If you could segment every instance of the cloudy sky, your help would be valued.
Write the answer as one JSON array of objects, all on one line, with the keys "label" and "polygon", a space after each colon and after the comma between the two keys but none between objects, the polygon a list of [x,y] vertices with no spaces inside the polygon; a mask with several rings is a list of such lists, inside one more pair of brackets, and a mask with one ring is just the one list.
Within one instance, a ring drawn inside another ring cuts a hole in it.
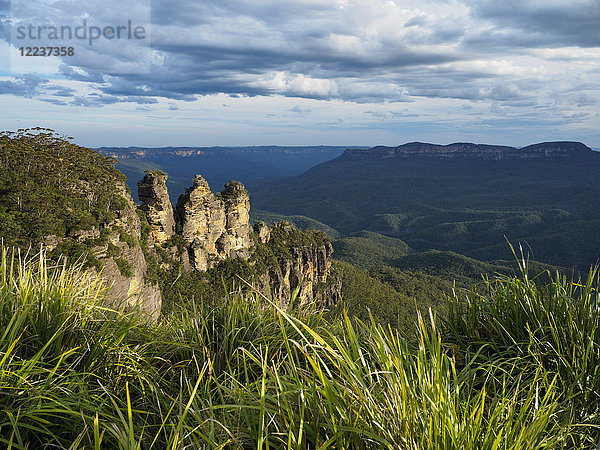
[{"label": "cloudy sky", "polygon": [[[151,0],[11,0],[0,0],[0,128],[6,130],[36,126],[50,127],[86,146],[241,145],[377,145],[396,145],[416,140],[445,144],[457,141],[518,145],[550,140],[579,140],[593,147],[600,147],[600,0]],[[29,57],[20,55],[20,46],[73,46],[73,56]],[[74,29],[86,23],[86,39],[50,36],[50,27]],[[115,37],[116,28],[128,25],[144,29],[137,38]],[[91,26],[108,33],[90,41]]]}]

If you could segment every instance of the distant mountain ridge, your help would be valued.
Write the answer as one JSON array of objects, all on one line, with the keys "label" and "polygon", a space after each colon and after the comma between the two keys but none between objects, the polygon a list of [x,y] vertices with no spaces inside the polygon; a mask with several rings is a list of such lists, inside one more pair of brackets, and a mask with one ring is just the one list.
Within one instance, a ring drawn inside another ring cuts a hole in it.
[{"label": "distant mountain ridge", "polygon": [[[96,149],[102,154],[116,158],[119,162],[119,170],[126,175],[134,200],[137,200],[137,188],[135,183],[144,176],[145,170],[160,170],[169,174],[168,187],[171,193],[183,192],[188,186],[189,181],[198,173],[202,173],[209,185],[223,185],[233,178],[247,185],[255,184],[263,180],[278,177],[299,175],[314,166],[340,156],[348,146],[292,146],[216,147],[162,147],[152,148],[138,147],[104,147]],[[171,200],[174,205],[178,200],[174,195]]]},{"label": "distant mountain ridge", "polygon": [[296,214],[312,218],[338,231],[342,237],[365,230],[402,240],[417,252],[431,250],[450,251],[483,261],[510,260],[513,256],[506,242],[529,245],[537,261],[573,268],[585,269],[600,261],[600,154],[579,142],[547,142],[521,148],[463,143],[444,145],[412,143],[396,147],[374,147],[369,150],[349,149],[342,156],[314,167],[299,176],[265,181],[262,185],[250,186],[250,193],[255,209],[286,215]]},{"label": "distant mountain ridge", "polygon": [[99,147],[96,150],[108,156],[114,157],[118,159],[139,159],[155,157],[186,157],[203,156],[208,157],[231,156],[231,155],[242,156],[261,154],[268,155],[278,154],[295,155],[300,155],[312,153],[328,153],[335,152],[341,146],[234,146],[230,147],[226,146],[214,146],[210,147],[194,146],[164,147],[149,147],[131,146],[129,147]]},{"label": "distant mountain ridge", "polygon": [[379,159],[425,157],[440,159],[461,158],[474,158],[492,160],[548,159],[561,159],[592,154],[593,150],[580,142],[558,141],[556,142],[546,142],[534,144],[521,148],[507,146],[467,143],[455,143],[444,145],[417,142],[413,142],[394,147],[378,146],[368,149],[347,149],[340,157],[347,159]]}]

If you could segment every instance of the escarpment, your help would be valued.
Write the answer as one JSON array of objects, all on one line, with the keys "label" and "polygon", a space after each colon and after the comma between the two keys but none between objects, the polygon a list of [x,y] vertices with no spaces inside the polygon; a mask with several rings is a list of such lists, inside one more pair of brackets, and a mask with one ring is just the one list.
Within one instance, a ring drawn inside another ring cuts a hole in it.
[{"label": "escarpment", "polygon": [[162,303],[162,296],[158,285],[147,280],[148,268],[146,258],[140,244],[141,228],[140,218],[136,212],[136,206],[124,182],[115,185],[116,192],[124,202],[119,209],[115,210],[113,218],[97,227],[77,230],[65,236],[48,235],[45,240],[46,250],[61,255],[65,248],[72,248],[74,242],[84,248],[86,253],[86,273],[93,278],[98,277],[106,289],[106,306],[122,309],[135,309],[156,321],[160,314]]},{"label": "escarpment", "polygon": [[347,149],[341,158],[346,159],[367,159],[371,160],[392,159],[422,158],[445,159],[467,158],[489,160],[560,160],[593,155],[593,150],[579,142],[559,141],[534,144],[521,148],[507,146],[467,143],[454,143],[446,145],[439,145],[427,143],[413,142],[394,147],[379,146],[368,149]]},{"label": "escarpment", "polygon": [[156,283],[151,283],[147,278],[148,267],[146,259],[139,240],[141,233],[141,224],[140,219],[136,212],[136,206],[125,185],[123,184],[119,186],[121,194],[126,201],[125,207],[117,212],[115,219],[105,225],[106,242],[91,248],[91,252],[100,262],[100,276],[107,282],[109,306],[135,308],[154,320],[158,319],[161,310],[162,300],[160,289]]},{"label": "escarpment", "polygon": [[48,129],[37,128],[0,133],[0,237],[4,245],[22,250],[23,254],[32,255],[41,246],[51,262],[81,263],[83,275],[91,278],[103,285],[102,301],[110,307],[134,308],[156,320],[161,310],[162,296],[157,284],[149,282],[147,261],[141,246],[141,222],[122,173],[115,167],[116,161],[90,149],[78,145]]},{"label": "escarpment", "polygon": [[[260,291],[272,295],[283,306],[290,306],[291,299],[301,305],[331,306],[339,300],[341,287],[339,281],[331,272],[333,248],[325,233],[298,230],[288,223],[275,224],[271,228],[262,221],[251,227],[249,221],[250,202],[249,195],[241,182],[229,181],[222,192],[213,193],[205,179],[197,174],[192,185],[179,198],[174,213],[175,232],[170,239],[161,240],[155,239],[159,252],[166,256],[162,259],[161,268],[170,269],[179,264],[182,270],[204,272],[218,269],[221,265],[233,260],[242,261],[250,274],[247,280]],[[140,199],[144,202],[140,208],[146,215],[151,235],[164,236],[171,220],[158,213],[170,210],[165,176],[149,172],[138,185]],[[178,248],[173,244],[178,241]]]},{"label": "escarpment", "polygon": [[[254,228],[258,249],[253,257],[258,265],[268,263],[265,272],[259,276],[258,283],[263,289],[270,289],[283,307],[289,307],[289,301],[293,300],[303,306],[313,304],[330,307],[336,304],[341,298],[341,281],[332,272],[332,261],[333,247],[325,233],[317,231],[300,231],[288,222],[275,223],[271,228],[263,222],[259,222]],[[295,299],[293,294],[297,289],[297,293]]]}]

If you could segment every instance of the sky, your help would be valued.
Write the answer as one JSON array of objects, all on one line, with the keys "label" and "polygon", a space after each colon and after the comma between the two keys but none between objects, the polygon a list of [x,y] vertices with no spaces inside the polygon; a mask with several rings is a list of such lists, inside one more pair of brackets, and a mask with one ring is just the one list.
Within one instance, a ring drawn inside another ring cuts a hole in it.
[{"label": "sky", "polygon": [[[600,148],[600,0],[416,0],[102,0],[0,0],[0,130],[11,130],[39,126],[51,128],[85,146],[98,146],[395,145],[416,141],[444,144],[460,141],[520,146],[550,140],[574,140]],[[72,47],[72,55],[22,57],[20,48],[30,46]],[[51,34],[52,27],[63,35]]]}]

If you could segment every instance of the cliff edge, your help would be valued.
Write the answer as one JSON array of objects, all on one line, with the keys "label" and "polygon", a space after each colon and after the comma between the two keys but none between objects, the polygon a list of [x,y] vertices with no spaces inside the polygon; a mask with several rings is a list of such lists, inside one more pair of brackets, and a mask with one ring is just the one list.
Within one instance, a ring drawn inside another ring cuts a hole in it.
[{"label": "cliff edge", "polygon": [[106,157],[95,151],[74,144],[49,129],[37,128],[0,133],[0,236],[5,244],[26,251],[44,244],[50,258],[56,261],[64,257],[70,263],[81,261],[89,275],[100,275],[107,290],[106,302],[111,306],[138,309],[155,320],[161,312],[162,296],[158,286],[147,281],[147,262],[140,243],[141,223],[123,175],[115,168],[116,160]]},{"label": "cliff edge", "polygon": [[472,158],[490,160],[516,160],[539,159],[560,159],[585,156],[593,154],[593,150],[580,142],[558,141],[534,144],[521,148],[494,145],[467,143],[455,143],[444,145],[416,142],[409,143],[394,147],[377,146],[369,149],[347,149],[340,158],[353,159],[398,159],[419,157],[440,159],[463,158]]}]

